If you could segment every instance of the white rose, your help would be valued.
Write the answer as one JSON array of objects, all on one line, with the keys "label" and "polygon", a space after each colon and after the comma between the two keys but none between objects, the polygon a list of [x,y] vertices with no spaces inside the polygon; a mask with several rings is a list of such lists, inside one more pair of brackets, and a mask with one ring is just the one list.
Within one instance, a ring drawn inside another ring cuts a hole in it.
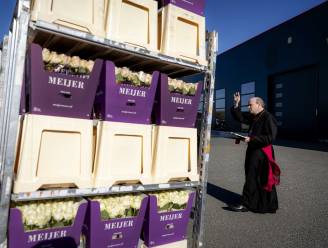
[{"label": "white rose", "polygon": [[50,61],[51,64],[59,64],[60,63],[60,59],[59,55],[55,52],[51,52],[51,56]]},{"label": "white rose", "polygon": [[146,74],[142,71],[140,71],[137,75],[139,80],[142,82],[145,82],[146,80]]},{"label": "white rose", "polygon": [[121,70],[121,73],[122,77],[126,78],[130,75],[130,71],[127,67],[123,67]]},{"label": "white rose", "polygon": [[129,195],[125,195],[127,196],[122,196],[121,199],[121,204],[122,208],[123,208],[125,209],[130,207],[131,205],[131,200]]},{"label": "white rose", "polygon": [[192,84],[184,83],[183,86],[183,94],[186,95],[188,94],[192,86]]},{"label": "white rose", "polygon": [[92,72],[95,62],[92,60],[88,60],[86,66],[89,72]]},{"label": "white rose", "polygon": [[138,78],[138,73],[134,72],[133,72],[130,71],[127,78],[129,81],[133,81],[134,78]]},{"label": "white rose", "polygon": [[78,68],[80,65],[80,58],[78,56],[74,56],[71,58],[70,65],[72,68]]},{"label": "white rose", "polygon": [[182,80],[176,80],[176,88],[180,90],[181,91],[182,91],[184,83]]},{"label": "white rose", "polygon": [[72,209],[73,213],[73,218],[75,218],[77,214],[80,204],[80,202],[75,202],[73,205]]},{"label": "white rose", "polygon": [[80,62],[80,67],[82,68],[86,68],[87,70],[87,65],[88,61],[83,59],[81,59]]},{"label": "white rose", "polygon": [[122,73],[121,72],[121,68],[117,67],[115,67],[115,75]]},{"label": "white rose", "polygon": [[143,197],[139,195],[135,196],[134,196],[131,206],[133,208],[139,210],[143,199]]},{"label": "white rose", "polygon": [[158,206],[161,208],[165,206],[167,204],[171,202],[170,198],[168,193],[164,192],[166,193],[160,193],[157,200],[158,200]]},{"label": "white rose", "polygon": [[101,201],[100,202],[100,211],[106,210],[106,206],[105,202]]},{"label": "white rose", "polygon": [[51,54],[49,50],[45,48],[42,50],[42,58],[44,62],[49,63],[51,58],[50,54]]},{"label": "white rose", "polygon": [[122,207],[120,206],[117,206],[113,207],[109,209],[108,210],[108,211],[110,218],[117,218],[120,214],[121,216],[122,211]]},{"label": "white rose", "polygon": [[149,86],[150,84],[151,86],[152,76],[151,74],[150,74],[146,74],[146,77],[144,83]]}]

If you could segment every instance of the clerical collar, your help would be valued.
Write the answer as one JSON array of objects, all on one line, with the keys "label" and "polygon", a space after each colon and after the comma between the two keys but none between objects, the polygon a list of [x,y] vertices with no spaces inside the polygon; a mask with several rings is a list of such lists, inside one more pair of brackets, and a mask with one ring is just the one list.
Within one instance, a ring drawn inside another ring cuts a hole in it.
[{"label": "clerical collar", "polygon": [[265,110],[264,108],[263,110],[254,116],[258,117],[262,115],[262,114]]}]

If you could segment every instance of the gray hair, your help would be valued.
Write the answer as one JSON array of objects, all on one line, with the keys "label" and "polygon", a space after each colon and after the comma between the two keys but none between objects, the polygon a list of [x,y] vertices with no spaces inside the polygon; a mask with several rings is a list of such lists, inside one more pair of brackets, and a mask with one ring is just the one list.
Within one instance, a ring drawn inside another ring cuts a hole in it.
[{"label": "gray hair", "polygon": [[265,108],[265,103],[263,99],[259,97],[254,97],[255,100],[257,104],[258,104],[264,108]]}]

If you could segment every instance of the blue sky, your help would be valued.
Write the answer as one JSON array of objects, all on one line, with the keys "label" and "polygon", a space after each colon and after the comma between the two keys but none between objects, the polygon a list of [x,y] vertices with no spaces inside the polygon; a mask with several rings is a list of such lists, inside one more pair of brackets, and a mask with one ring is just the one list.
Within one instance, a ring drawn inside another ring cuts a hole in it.
[{"label": "blue sky", "polygon": [[[317,5],[326,1],[327,0],[206,0],[206,21],[207,29],[219,31],[219,54],[257,35],[293,17]],[[0,39],[2,40],[3,35],[8,32],[15,0],[0,0]]]}]

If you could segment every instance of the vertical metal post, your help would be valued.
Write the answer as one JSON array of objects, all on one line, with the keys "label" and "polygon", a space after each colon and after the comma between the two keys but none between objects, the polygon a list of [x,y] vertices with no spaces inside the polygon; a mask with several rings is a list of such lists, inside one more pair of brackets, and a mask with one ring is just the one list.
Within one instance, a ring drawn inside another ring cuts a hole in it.
[{"label": "vertical metal post", "polygon": [[0,52],[0,73],[1,75],[2,65],[2,45],[1,43]]},{"label": "vertical metal post", "polygon": [[18,128],[21,87],[23,79],[25,57],[26,51],[29,16],[29,0],[19,0],[17,7],[17,16],[13,21],[10,54],[9,53],[7,63],[9,67],[7,72],[6,89],[5,95],[6,99],[3,109],[3,120],[1,140],[1,156],[2,171],[1,177],[0,213],[0,246],[6,241],[7,226],[13,176],[13,169],[15,158],[15,154],[16,140]]},{"label": "vertical metal post", "polygon": [[[14,42],[13,41],[13,35],[12,31],[10,31],[8,37],[8,46],[6,62],[4,74],[4,78],[3,99],[2,108],[0,114],[0,165],[1,173],[0,177],[0,181],[2,181],[3,169],[4,156],[5,145],[4,141],[6,117],[7,112],[8,112],[6,108],[9,97],[10,79],[12,67],[12,61],[14,49],[13,46]],[[13,21],[12,25],[13,31],[15,28],[15,24]]]},{"label": "vertical metal post", "polygon": [[[0,75],[0,114],[3,107],[4,95],[4,80],[6,68],[7,63],[7,59],[8,55],[7,56],[8,48],[8,42],[9,38],[8,36],[4,36],[2,44],[1,60]],[[0,125],[0,133],[2,128],[1,127],[1,122]],[[1,133],[0,136],[1,138]]]},{"label": "vertical metal post", "polygon": [[213,98],[215,82],[215,74],[217,51],[217,32],[212,32],[207,34],[207,56],[209,64],[208,69],[205,76],[204,91],[204,102],[202,118],[199,147],[199,159],[198,164],[200,171],[200,184],[197,189],[197,193],[196,197],[194,217],[193,232],[193,239],[192,248],[204,247],[204,229],[205,207],[205,201],[207,189],[208,166],[210,149],[211,128],[212,118],[213,102]]}]

